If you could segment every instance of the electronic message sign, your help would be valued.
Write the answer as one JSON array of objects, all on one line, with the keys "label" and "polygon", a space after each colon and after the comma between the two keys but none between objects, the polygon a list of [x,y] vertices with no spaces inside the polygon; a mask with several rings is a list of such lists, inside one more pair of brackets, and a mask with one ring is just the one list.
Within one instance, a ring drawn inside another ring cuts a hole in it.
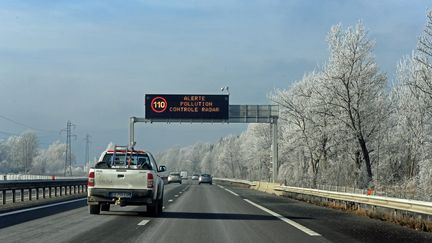
[{"label": "electronic message sign", "polygon": [[181,120],[181,119],[188,120],[229,120],[229,95],[215,95],[189,94],[185,95],[163,94],[147,94],[145,97],[145,115],[146,119]]}]

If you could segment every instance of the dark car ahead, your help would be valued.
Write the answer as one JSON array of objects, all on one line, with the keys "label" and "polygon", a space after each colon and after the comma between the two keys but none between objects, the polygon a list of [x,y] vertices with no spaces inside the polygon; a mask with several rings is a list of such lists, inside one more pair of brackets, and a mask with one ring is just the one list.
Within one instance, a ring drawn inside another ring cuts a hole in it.
[{"label": "dark car ahead", "polygon": [[200,174],[198,181],[199,179],[199,184],[203,183],[207,183],[211,185],[212,185],[212,176],[209,174],[202,174],[201,176]]}]

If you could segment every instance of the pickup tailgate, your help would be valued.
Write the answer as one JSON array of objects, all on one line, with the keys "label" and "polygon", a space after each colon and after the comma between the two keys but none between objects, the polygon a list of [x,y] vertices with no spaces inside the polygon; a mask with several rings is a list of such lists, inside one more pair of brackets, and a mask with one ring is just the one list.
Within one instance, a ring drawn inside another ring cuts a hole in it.
[{"label": "pickup tailgate", "polygon": [[122,169],[95,169],[94,188],[101,188],[124,189],[147,189],[147,174],[151,172],[144,170]]}]

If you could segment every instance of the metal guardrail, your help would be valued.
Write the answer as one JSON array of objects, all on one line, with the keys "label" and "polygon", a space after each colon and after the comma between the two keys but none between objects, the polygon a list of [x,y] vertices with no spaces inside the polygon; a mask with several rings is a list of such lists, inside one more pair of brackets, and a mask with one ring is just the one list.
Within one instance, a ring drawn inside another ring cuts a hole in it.
[{"label": "metal guardrail", "polygon": [[39,200],[41,193],[43,198],[50,197],[56,197],[66,195],[70,195],[79,193],[83,193],[87,191],[87,179],[63,179],[61,180],[39,180],[7,181],[0,181],[0,189],[2,197],[2,203],[4,206],[7,202],[7,198],[12,198],[12,203],[17,202],[16,197],[17,191],[21,192],[20,193],[20,201],[23,202],[25,198],[25,192],[27,192],[29,201],[33,200],[33,192],[35,192],[36,200]]},{"label": "metal guardrail", "polygon": [[276,191],[280,191],[303,194],[308,195],[331,199],[351,202],[365,204],[373,206],[383,207],[393,209],[406,211],[423,214],[432,215],[432,202],[429,202],[413,200],[395,198],[378,196],[357,194],[340,192],[327,191],[307,188],[303,188],[286,186],[275,186],[273,189]]},{"label": "metal guardrail", "polygon": [[339,192],[306,188],[283,186],[275,183],[263,182],[253,182],[244,180],[220,178],[214,178],[217,180],[249,185],[252,188],[258,190],[280,195],[284,192],[301,194],[329,199],[337,200],[361,204],[392,209],[428,215],[432,215],[432,202],[404,199],[371,195],[357,194],[353,193]]},{"label": "metal guardrail", "polygon": [[87,177],[83,176],[69,177],[65,176],[47,175],[38,175],[20,174],[0,174],[0,181],[19,180],[45,180],[64,179],[84,179]]},{"label": "metal guardrail", "polygon": [[256,182],[252,182],[247,180],[236,179],[220,178],[213,178],[213,180],[216,180],[228,182],[244,184],[250,186],[256,186]]}]

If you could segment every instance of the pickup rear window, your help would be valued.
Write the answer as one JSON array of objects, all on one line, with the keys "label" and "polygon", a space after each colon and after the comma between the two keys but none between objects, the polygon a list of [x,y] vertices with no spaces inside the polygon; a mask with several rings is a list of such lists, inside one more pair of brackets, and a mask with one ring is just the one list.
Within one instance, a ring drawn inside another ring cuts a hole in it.
[{"label": "pickup rear window", "polygon": [[150,159],[147,154],[138,154],[128,155],[126,159],[124,154],[115,154],[115,157],[114,155],[110,153],[106,153],[102,161],[109,165],[114,166],[124,166],[128,165],[128,160],[130,160],[130,164],[131,168],[133,168],[151,170],[153,169],[151,163],[150,164]]}]

